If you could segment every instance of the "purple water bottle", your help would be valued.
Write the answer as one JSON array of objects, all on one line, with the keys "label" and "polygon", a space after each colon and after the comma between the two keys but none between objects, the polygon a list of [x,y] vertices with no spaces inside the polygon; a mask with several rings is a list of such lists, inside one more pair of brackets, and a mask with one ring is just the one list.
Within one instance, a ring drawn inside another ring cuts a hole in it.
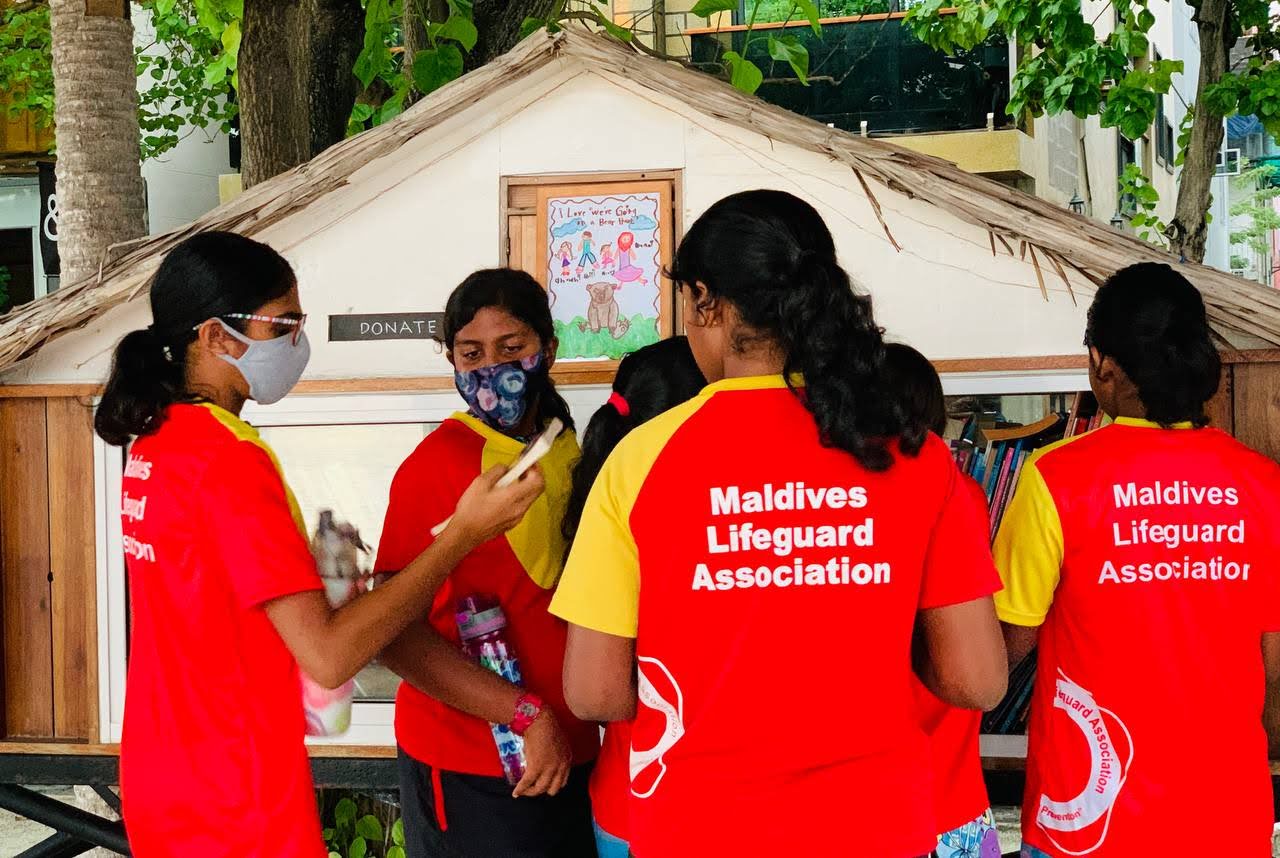
[{"label": "purple water bottle", "polygon": [[[504,637],[507,624],[505,615],[497,599],[492,596],[476,594],[459,599],[456,607],[455,618],[464,652],[483,666],[518,686],[522,685],[518,662],[512,646]],[[509,724],[490,724],[506,780],[512,785],[518,784],[525,771],[524,739],[510,730]]]}]

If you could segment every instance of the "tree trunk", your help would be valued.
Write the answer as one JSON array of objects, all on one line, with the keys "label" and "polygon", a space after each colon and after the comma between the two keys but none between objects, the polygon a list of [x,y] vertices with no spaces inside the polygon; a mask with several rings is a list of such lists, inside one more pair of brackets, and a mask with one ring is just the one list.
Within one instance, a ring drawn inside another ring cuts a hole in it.
[{"label": "tree trunk", "polygon": [[1187,259],[1197,262],[1203,261],[1208,235],[1206,217],[1211,201],[1211,184],[1216,172],[1217,160],[1224,136],[1223,117],[1211,111],[1204,95],[1208,88],[1222,79],[1228,68],[1231,49],[1235,42],[1235,34],[1230,27],[1230,0],[1202,0],[1195,15],[1201,48],[1201,55],[1193,124],[1180,179],[1175,215],[1167,228],[1172,248]]},{"label": "tree trunk", "polygon": [[308,160],[311,142],[308,104],[304,83],[307,79],[303,0],[245,0],[242,24],[242,38],[238,62],[242,185],[247,188]]},{"label": "tree trunk", "polygon": [[476,46],[464,59],[465,70],[469,71],[480,67],[508,51],[519,41],[521,25],[525,19],[530,17],[542,19],[549,15],[557,4],[554,0],[477,0],[474,4],[474,19],[479,35]]},{"label": "tree trunk", "polygon": [[128,4],[122,1],[117,15],[87,15],[86,0],[50,0],[50,12],[57,137],[57,162],[56,171],[61,282],[69,286],[97,273],[108,246],[145,235],[146,198],[140,170],[140,142],[132,22],[127,16]]},{"label": "tree trunk", "polygon": [[309,36],[310,49],[308,94],[310,111],[310,158],[345,138],[350,114],[359,90],[359,82],[352,70],[362,47],[364,35],[364,13],[358,0],[308,0],[310,29]]},{"label": "tree trunk", "polygon": [[243,186],[248,187],[297,166],[345,137],[347,121],[359,87],[352,69],[363,42],[363,13],[357,0],[246,0],[242,27],[243,33],[239,59],[239,91]]}]

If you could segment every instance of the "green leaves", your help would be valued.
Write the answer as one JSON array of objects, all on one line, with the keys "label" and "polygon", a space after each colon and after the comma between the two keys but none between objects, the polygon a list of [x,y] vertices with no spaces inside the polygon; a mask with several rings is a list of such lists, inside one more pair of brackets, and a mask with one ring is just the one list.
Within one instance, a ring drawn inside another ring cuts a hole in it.
[{"label": "green leaves", "polygon": [[383,841],[383,828],[380,821],[374,815],[365,815],[356,822],[356,835],[370,841]]},{"label": "green leaves", "polygon": [[717,13],[734,11],[738,8],[738,4],[737,0],[698,0],[691,10],[691,14],[700,17],[708,19]]},{"label": "green leaves", "polygon": [[1142,240],[1167,247],[1166,225],[1155,213],[1159,203],[1159,195],[1137,164],[1128,164],[1118,180],[1118,192],[1121,202],[1121,208],[1128,210],[1130,223]]},{"label": "green leaves", "polygon": [[821,36],[822,30],[820,22],[820,13],[817,4],[809,0],[796,0],[794,9],[798,11],[808,20],[815,35]]},{"label": "green leaves", "polygon": [[521,39],[527,38],[531,34],[547,27],[547,20],[534,17],[526,17],[521,25],[520,34]]},{"label": "green leaves", "polygon": [[450,15],[435,35],[437,39],[450,39],[459,43],[464,51],[470,52],[474,47],[478,39],[478,31],[471,19],[460,14],[454,14]]},{"label": "green leaves", "polygon": [[[807,50],[797,37],[788,35],[778,36],[769,35],[767,43],[769,54],[775,60],[788,62],[798,78],[803,84],[807,85],[810,58]],[[755,83],[757,88],[760,82]]]},{"label": "green leaves", "polygon": [[727,50],[723,55],[723,60],[729,69],[730,77],[730,83],[736,88],[748,94],[754,94],[763,81],[763,74],[759,67],[736,52]]},{"label": "green leaves", "polygon": [[416,53],[412,66],[413,82],[419,92],[426,95],[461,76],[463,69],[463,59],[461,51],[457,46],[446,42],[433,49],[426,49]]},{"label": "green leaves", "polygon": [[[348,826],[354,823],[357,812],[357,807],[354,801],[349,798],[343,798],[336,806],[334,812],[335,821],[339,827]],[[370,6],[375,1],[371,0]]]},{"label": "green leaves", "polygon": [[600,24],[607,33],[612,37],[622,42],[627,43],[633,42],[634,34],[631,29],[616,24],[606,15],[600,14],[597,19]]}]

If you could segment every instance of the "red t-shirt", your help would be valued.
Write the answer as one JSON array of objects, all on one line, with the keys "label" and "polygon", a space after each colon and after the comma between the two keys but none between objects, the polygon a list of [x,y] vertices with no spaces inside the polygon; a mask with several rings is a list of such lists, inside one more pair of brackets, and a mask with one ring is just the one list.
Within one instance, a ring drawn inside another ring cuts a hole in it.
[{"label": "red t-shirt", "polygon": [[[935,810],[938,834],[946,833],[976,819],[988,809],[989,804],[981,762],[979,737],[982,711],[956,708],[939,699],[917,679],[914,683],[921,724],[929,740],[933,769]],[[980,485],[971,478],[962,478],[960,482],[985,521],[987,517],[987,498]]]},{"label": "red t-shirt", "polygon": [[629,721],[608,723],[605,727],[603,741],[589,784],[593,818],[598,826],[611,836],[625,841],[629,840],[628,801],[630,790],[630,776],[628,770],[628,760],[630,752],[632,725]]},{"label": "red t-shirt", "polygon": [[128,453],[123,485],[123,529],[133,615],[120,767],[123,810],[134,856],[190,855],[213,858],[269,853],[290,858],[322,858],[325,854],[304,738],[305,724],[297,664],[261,607],[275,598],[322,587],[300,525],[300,517],[271,453],[247,424],[215,406],[175,405],[157,433],[140,438]]},{"label": "red t-shirt", "polygon": [[1124,418],[1111,426],[1052,446],[1029,458],[996,540],[996,558],[1006,585],[995,601],[1003,621],[1039,627],[1037,672],[1032,701],[1023,840],[1055,857],[1086,854],[1097,858],[1195,852],[1239,858],[1264,858],[1271,855],[1273,807],[1263,723],[1264,667],[1260,649],[1262,634],[1280,630],[1280,577],[1276,523],[1280,510],[1280,467],[1215,429],[1163,428]]},{"label": "red t-shirt", "polygon": [[[461,646],[455,619],[455,605],[464,596],[479,594],[496,596],[508,620],[506,633],[518,659],[524,685],[552,708],[572,744],[575,765],[594,759],[599,747],[599,727],[575,719],[564,704],[561,677],[567,625],[546,611],[562,568],[565,543],[559,530],[579,449],[572,432],[558,437],[550,453],[539,462],[547,487],[519,525],[504,535],[477,547],[456,567],[439,590],[428,620],[442,637]],[[397,573],[431,544],[431,528],[452,515],[460,496],[477,476],[497,464],[512,465],[525,445],[466,414],[455,414],[430,433],[401,466],[394,478],[375,568],[378,573]],[[499,777],[503,773],[489,724],[443,703],[402,682],[396,700],[395,726],[397,742],[414,759],[445,771]]]},{"label": "red t-shirt", "polygon": [[912,686],[911,641],[917,610],[988,596],[998,585],[980,512],[969,501],[945,444],[932,437],[917,457],[900,456],[888,472],[871,473],[845,452],[822,446],[810,414],[779,377],[730,379],[710,386],[696,398],[639,427],[619,444],[595,482],[552,610],[576,625],[636,639],[640,687],[630,755],[630,843],[639,858],[715,855],[854,854],[892,858],[927,854],[936,844],[928,746],[919,724]]}]

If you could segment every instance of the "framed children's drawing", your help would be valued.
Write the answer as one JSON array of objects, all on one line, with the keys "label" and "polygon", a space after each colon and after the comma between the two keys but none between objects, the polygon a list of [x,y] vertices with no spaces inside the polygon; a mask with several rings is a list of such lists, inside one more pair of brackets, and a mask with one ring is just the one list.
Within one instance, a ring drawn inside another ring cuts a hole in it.
[{"label": "framed children's drawing", "polygon": [[[556,367],[560,373],[612,369],[625,354],[673,335],[675,304],[671,285],[664,275],[671,262],[675,237],[673,179],[665,177],[633,180],[539,182],[522,195],[533,206],[533,218],[508,216],[509,263],[530,271],[546,289],[559,344]],[[531,238],[536,247],[524,246]],[[509,186],[509,199],[516,189]]]}]

